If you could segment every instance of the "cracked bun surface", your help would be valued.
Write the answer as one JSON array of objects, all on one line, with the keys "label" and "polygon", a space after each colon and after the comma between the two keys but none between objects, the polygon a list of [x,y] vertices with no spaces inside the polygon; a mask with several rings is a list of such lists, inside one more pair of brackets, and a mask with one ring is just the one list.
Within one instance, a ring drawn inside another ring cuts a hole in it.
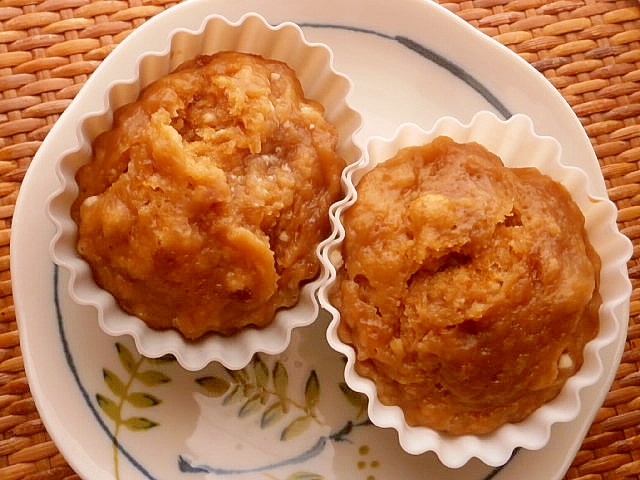
[{"label": "cracked bun surface", "polygon": [[356,372],[375,381],[380,402],[400,406],[409,425],[421,425],[455,435],[489,433],[507,422],[518,422],[558,394],[567,379],[582,366],[584,345],[598,332],[598,312],[601,301],[598,291],[600,261],[586,235],[583,215],[565,188],[533,168],[506,168],[499,158],[476,143],[459,144],[446,137],[439,137],[427,145],[405,148],[364,175],[357,186],[358,200],[344,212],[342,221],[346,231],[336,287],[331,293],[331,302],[340,310],[339,337],[356,349]]},{"label": "cracked bun surface", "polygon": [[327,209],[341,195],[340,176],[345,161],[336,154],[337,129],[325,120],[322,105],[306,98],[294,71],[282,62],[236,52],[223,52],[209,56],[200,56],[145,88],[138,100],[115,111],[113,127],[95,140],[93,161],[80,168],[76,176],[79,192],[71,213],[78,226],[77,250],[91,266],[96,282],[115,297],[121,307],[156,329],[176,329],[189,339],[197,339],[210,331],[227,336],[249,326],[261,327],[270,323],[277,310],[296,304],[301,284],[317,275],[319,267],[314,248],[330,231]]}]

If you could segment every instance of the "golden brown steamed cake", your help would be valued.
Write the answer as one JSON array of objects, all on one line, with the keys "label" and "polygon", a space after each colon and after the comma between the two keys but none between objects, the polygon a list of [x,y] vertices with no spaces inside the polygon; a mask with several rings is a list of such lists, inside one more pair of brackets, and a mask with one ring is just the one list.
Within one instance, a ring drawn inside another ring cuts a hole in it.
[{"label": "golden brown steamed cake", "polygon": [[228,335],[248,326],[264,327],[271,322],[276,310],[296,304],[301,284],[317,275],[319,266],[314,247],[330,232],[327,209],[341,194],[340,175],[345,162],[336,153],[338,134],[334,126],[324,119],[322,105],[306,99],[294,71],[283,63],[237,52],[224,52],[210,56],[200,56],[145,88],[137,101],[116,111],[113,127],[94,141],[94,158],[76,173],[79,192],[71,213],[79,228],[77,248],[91,266],[98,285],[112,293],[122,308],[157,329],[175,328],[191,340],[210,332]]},{"label": "golden brown steamed cake", "polygon": [[507,169],[498,158],[476,143],[458,144],[444,136],[427,145],[406,148],[365,175],[357,186],[358,200],[342,216],[346,234],[342,249],[342,267],[331,299],[342,314],[338,332],[341,340],[354,346],[357,355],[356,372],[374,380],[381,402],[401,407],[409,424],[426,426],[452,434],[485,434],[508,422],[518,422],[558,394],[567,379],[581,367],[583,346],[597,334],[600,299],[598,288],[600,260],[587,239],[583,216],[565,188],[533,168]]}]

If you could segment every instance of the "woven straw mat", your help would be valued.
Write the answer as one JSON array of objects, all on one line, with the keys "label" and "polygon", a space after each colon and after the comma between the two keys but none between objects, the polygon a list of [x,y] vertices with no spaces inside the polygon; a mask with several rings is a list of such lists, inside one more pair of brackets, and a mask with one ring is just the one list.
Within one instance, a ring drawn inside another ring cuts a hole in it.
[{"label": "woven straw mat", "polygon": [[[583,124],[597,154],[611,199],[619,208],[618,220],[621,231],[634,242],[634,255],[628,266],[633,286],[629,329],[625,352],[614,383],[566,477],[584,480],[640,478],[640,31],[640,8],[637,1],[545,0],[440,1],[440,3],[483,32],[501,42],[533,65],[561,92]],[[56,0],[0,0],[0,411],[0,479],[78,479],[47,434],[34,405],[24,371],[13,304],[9,267],[9,244],[12,216],[19,187],[31,160],[48,131],[98,65],[134,28],[175,3],[161,0],[120,1]]]}]

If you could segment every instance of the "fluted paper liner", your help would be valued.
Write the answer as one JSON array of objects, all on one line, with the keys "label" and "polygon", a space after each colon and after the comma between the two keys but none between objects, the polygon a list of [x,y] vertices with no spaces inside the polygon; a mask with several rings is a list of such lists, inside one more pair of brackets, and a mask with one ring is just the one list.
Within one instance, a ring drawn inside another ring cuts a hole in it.
[{"label": "fluted paper liner", "polygon": [[[100,327],[111,336],[131,335],[141,355],[154,358],[171,353],[184,368],[197,371],[213,361],[219,361],[228,368],[237,369],[244,367],[256,352],[275,354],[287,349],[292,328],[310,325],[316,318],[319,310],[315,294],[321,279],[305,284],[298,302],[294,307],[278,311],[273,322],[263,329],[248,328],[228,338],[212,334],[195,341],[188,341],[175,330],[152,330],[140,319],[121,310],[112,295],[98,287],[94,281],[90,267],[75,250],[77,228],[70,216],[70,207],[78,192],[74,177],[77,168],[91,159],[91,144],[98,135],[110,128],[114,111],[121,106],[136,100],[141,90],[157,79],[169,73],[182,63],[199,55],[231,50],[257,54],[287,63],[295,72],[302,85],[306,97],[318,101],[325,109],[325,117],[338,128],[340,136],[338,152],[349,164],[358,161],[361,155],[352,138],[361,123],[361,117],[346,102],[352,86],[350,80],[333,69],[333,54],[325,44],[307,43],[300,28],[291,22],[271,27],[260,15],[250,13],[233,23],[218,14],[205,18],[197,31],[178,29],[167,33],[165,40],[159,40],[159,50],[151,51],[138,59],[135,78],[121,77],[118,71],[98,70],[94,75],[108,75],[109,83],[106,91],[92,93],[104,97],[104,109],[100,111],[87,111],[75,132],[78,147],[53,159],[62,186],[50,199],[48,213],[58,230],[50,247],[53,261],[70,272],[69,293],[76,303],[95,306]],[[126,41],[117,48],[127,48]]]},{"label": "fluted paper liner", "polygon": [[[322,245],[321,254],[325,280],[319,291],[320,304],[332,315],[326,336],[332,348],[346,356],[345,381],[353,390],[366,394],[369,400],[368,413],[374,425],[396,429],[402,449],[414,455],[430,451],[435,452],[442,463],[453,468],[460,467],[474,457],[492,466],[500,466],[507,462],[516,448],[536,450],[542,448],[549,442],[553,423],[573,421],[581,409],[581,390],[595,383],[603,373],[601,350],[626,332],[627,318],[623,318],[624,305],[628,300],[630,292],[626,263],[630,256],[630,245],[627,238],[619,233],[616,222],[617,211],[612,201],[589,194],[590,182],[584,170],[561,164],[561,146],[554,138],[535,135],[531,119],[519,113],[505,122],[489,112],[480,112],[466,125],[449,116],[441,119],[428,132],[413,124],[401,125],[392,139],[372,138],[368,146],[368,154],[361,165],[354,166],[343,174],[349,195],[332,207],[333,236]],[[342,212],[355,202],[358,180],[379,163],[394,156],[400,148],[428,143],[439,135],[445,135],[460,143],[475,141],[497,155],[510,167],[535,167],[566,187],[585,216],[585,225],[590,241],[602,260],[600,291],[602,298],[599,333],[584,349],[584,363],[579,371],[569,379],[557,397],[539,408],[521,423],[507,424],[486,435],[447,435],[430,428],[407,425],[400,407],[383,405],[378,399],[374,382],[357,374],[355,370],[355,350],[338,338],[337,329],[340,319],[340,312],[330,304],[328,295],[335,282],[337,265],[332,264],[341,256],[337,254],[345,233],[340,221]]]}]

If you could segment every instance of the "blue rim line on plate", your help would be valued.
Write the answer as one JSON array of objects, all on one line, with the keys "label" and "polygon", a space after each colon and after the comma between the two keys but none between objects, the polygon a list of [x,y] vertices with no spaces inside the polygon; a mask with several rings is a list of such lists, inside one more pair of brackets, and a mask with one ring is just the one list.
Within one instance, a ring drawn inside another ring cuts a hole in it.
[{"label": "blue rim line on plate", "polygon": [[58,329],[64,352],[65,358],[73,376],[85,402],[100,426],[120,452],[131,462],[134,467],[150,480],[156,479],[127,451],[112,433],[99,414],[91,399],[89,394],[84,387],[81,381],[72,355],[70,349],[63,323],[63,317],[60,304],[59,281],[59,266],[54,264],[54,270],[53,274],[54,282],[54,303],[57,320]]},{"label": "blue rim line on plate", "polygon": [[411,50],[428,60],[453,74],[455,76],[463,81],[485,99],[505,119],[511,117],[512,113],[493,93],[474,77],[468,73],[465,69],[443,56],[405,36],[394,36],[373,30],[359,27],[317,23],[299,23],[299,27],[337,29],[366,34],[374,35],[381,38],[394,41]]},{"label": "blue rim line on plate", "polygon": [[[512,114],[502,102],[487,88],[460,66],[430,49],[404,36],[393,36],[373,30],[358,27],[341,25],[308,23],[297,23],[301,27],[328,29],[336,29],[371,35],[396,42],[449,72],[464,82],[480,95],[505,118],[509,118]],[[84,387],[79,376],[69,345],[64,327],[64,320],[60,304],[59,266],[54,265],[53,281],[54,285],[54,301],[58,327],[66,361],[85,402],[103,431],[122,455],[145,477],[150,480],[157,479],[139,462],[132,455],[115,437],[101,417],[90,396]],[[489,480],[495,478],[497,474],[503,470],[509,462],[504,465],[496,468],[481,480]],[[517,454],[516,450],[509,461]]]}]

